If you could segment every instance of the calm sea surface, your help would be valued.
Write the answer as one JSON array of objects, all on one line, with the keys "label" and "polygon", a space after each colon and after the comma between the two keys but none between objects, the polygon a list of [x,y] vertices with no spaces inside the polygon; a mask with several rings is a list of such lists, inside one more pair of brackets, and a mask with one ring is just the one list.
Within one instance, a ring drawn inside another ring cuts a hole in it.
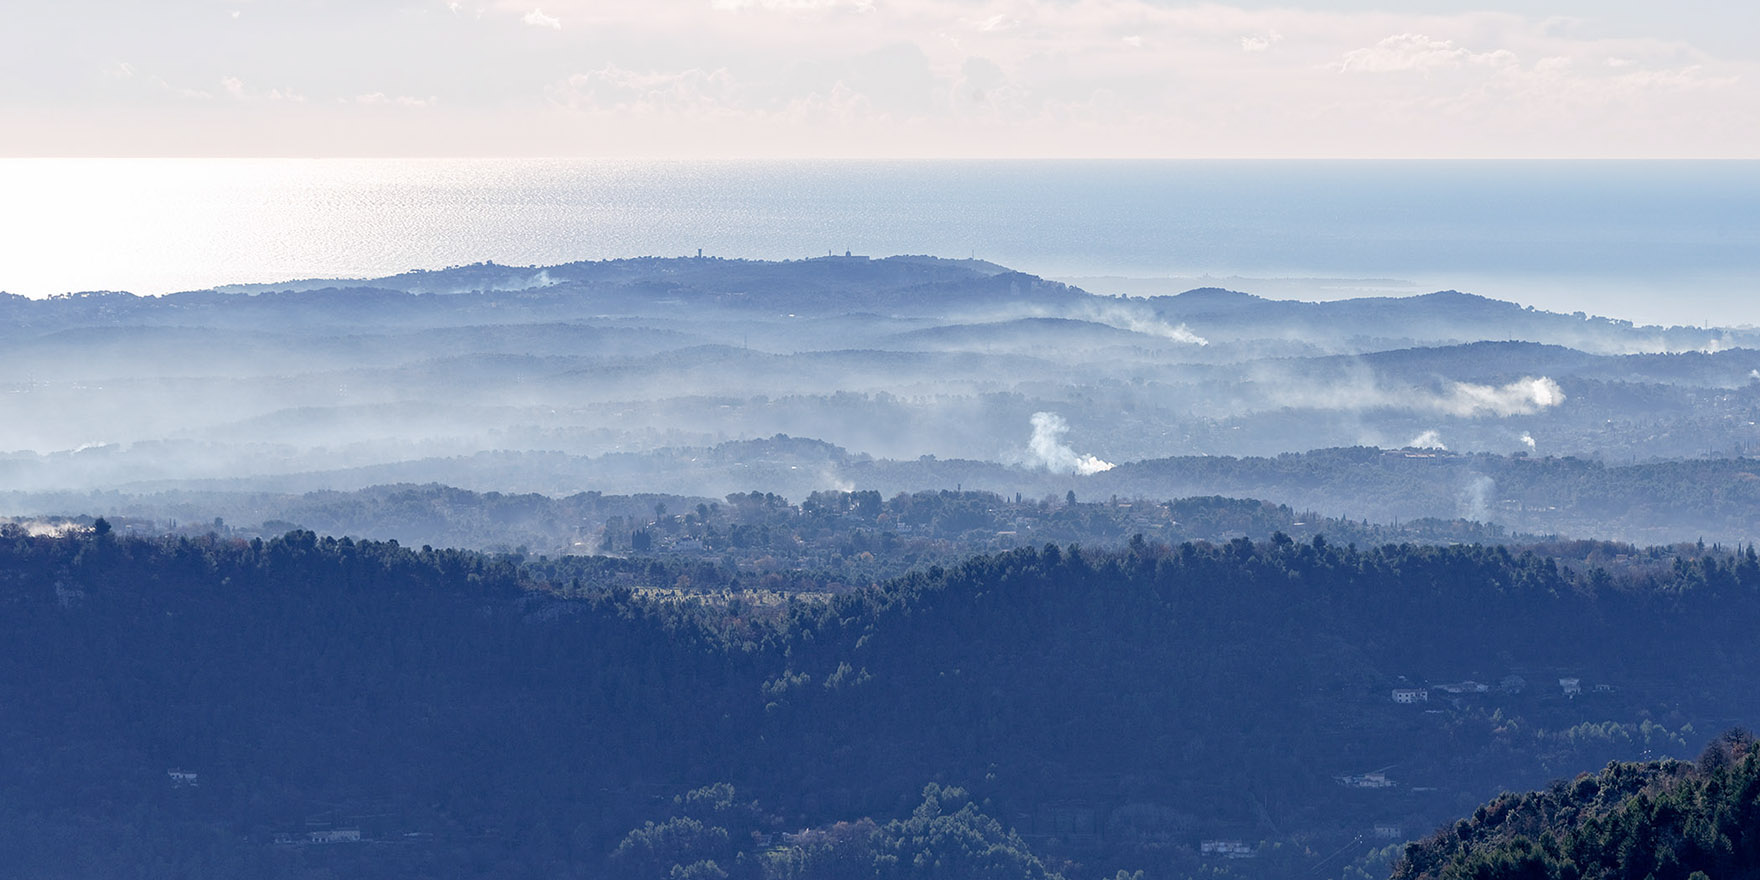
[{"label": "calm sea surface", "polygon": [[[97,288],[161,293],[226,283],[378,275],[488,260],[521,266],[623,256],[705,254],[773,259],[837,253],[971,255],[1044,276],[1168,278],[1174,290],[1203,275],[1228,278],[1228,286],[1274,295],[1325,298],[1374,287],[1411,292],[1455,288],[1550,308],[1672,323],[1760,323],[1760,162],[623,162],[572,160],[0,160],[0,290],[36,296]],[[1313,279],[1394,279],[1411,285],[1275,280]]]}]

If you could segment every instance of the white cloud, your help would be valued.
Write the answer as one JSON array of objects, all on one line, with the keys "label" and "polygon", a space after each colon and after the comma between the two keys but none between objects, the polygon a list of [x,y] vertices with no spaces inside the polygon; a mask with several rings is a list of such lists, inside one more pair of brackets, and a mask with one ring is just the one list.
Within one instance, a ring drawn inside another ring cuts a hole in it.
[{"label": "white cloud", "polygon": [[1262,34],[1255,34],[1241,37],[1240,44],[1243,51],[1252,52],[1265,52],[1283,40],[1283,35],[1275,30]]},{"label": "white cloud", "polygon": [[558,30],[562,30],[562,21],[558,18],[547,14],[540,8],[534,8],[522,17],[522,21],[529,26]]},{"label": "white cloud", "polygon": [[736,87],[732,77],[726,70],[634,71],[612,64],[596,70],[574,75],[551,88],[550,97],[553,102],[575,110],[622,111],[646,114],[670,114],[714,111],[731,108],[736,101]]},{"label": "white cloud", "polygon": [[846,8],[861,12],[871,12],[875,10],[874,0],[711,0],[711,8],[722,11],[761,10],[776,11],[793,11],[800,12]]},{"label": "white cloud", "polygon": [[1406,33],[1386,37],[1372,47],[1355,49],[1347,52],[1334,68],[1342,72],[1382,73],[1406,71],[1428,72],[1471,65],[1505,67],[1517,63],[1516,55],[1505,49],[1477,53],[1458,47],[1450,40],[1435,39],[1423,34]]},{"label": "white cloud", "polygon": [[[1715,54],[1600,17],[1588,23],[1507,12],[1432,13],[1270,4],[1238,6],[1141,0],[417,0],[428,16],[392,15],[385,4],[325,4],[336,27],[360,34],[316,69],[286,34],[222,26],[235,2],[214,6],[206,39],[224,39],[251,64],[243,68],[168,37],[128,51],[133,78],[118,69],[94,77],[90,62],[45,57],[50,65],[88,64],[57,77],[93,92],[87,107],[123,100],[172,103],[189,88],[152,88],[152,70],[171,71],[225,99],[275,100],[276,92],[217,84],[223,74],[255,83],[296,82],[332,114],[383,87],[386,66],[407,72],[387,95],[443,93],[449,98],[404,144],[471,143],[470,150],[519,149],[489,133],[523,127],[533,135],[516,142],[538,151],[585,149],[579,115],[553,112],[557,104],[632,115],[619,129],[618,148],[720,155],[738,140],[738,155],[1139,156],[1755,156],[1760,144],[1760,59],[1734,49]],[[238,138],[256,137],[270,149],[368,151],[322,135],[339,129],[310,116],[239,130]],[[113,129],[159,124],[204,152],[197,118],[114,113]],[[483,59],[465,90],[456,83],[459,24],[474,14],[510,25],[469,30],[470,52]],[[713,108],[714,136],[694,137],[685,127],[690,107]],[[848,121],[846,132],[775,128],[784,119]],[[1000,81],[978,84],[966,67],[978,57],[1006,73]],[[53,149],[40,127],[11,145],[21,151]],[[584,71],[577,80],[557,84],[558,72]],[[855,62],[888,51],[890,61]]]},{"label": "white cloud", "polygon": [[[413,108],[430,108],[435,106],[440,102],[437,97],[420,98],[406,95],[389,96],[382,92],[373,92],[354,96],[352,103],[365,106],[399,106]],[[349,103],[349,98],[343,100]]]},{"label": "white cloud", "polygon": [[972,21],[971,26],[978,31],[988,33],[1012,29],[1020,26],[1020,21],[1001,13],[983,19]]},{"label": "white cloud", "polygon": [[289,89],[276,88],[265,91],[251,90],[239,77],[227,75],[220,78],[220,83],[225,94],[240,101],[265,101],[272,102],[305,103],[307,99],[304,95]]}]

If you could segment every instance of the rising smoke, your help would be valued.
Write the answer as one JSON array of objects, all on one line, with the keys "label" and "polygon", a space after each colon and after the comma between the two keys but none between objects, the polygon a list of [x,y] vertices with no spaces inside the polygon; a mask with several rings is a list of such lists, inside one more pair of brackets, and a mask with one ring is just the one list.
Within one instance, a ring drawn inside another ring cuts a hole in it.
[{"label": "rising smoke", "polygon": [[1089,304],[1086,308],[1079,310],[1074,316],[1117,328],[1198,346],[1208,346],[1208,340],[1194,333],[1183,323],[1175,325],[1163,320],[1148,309],[1112,304]]},{"label": "rising smoke", "polygon": [[1460,515],[1464,519],[1480,522],[1489,522],[1489,503],[1496,486],[1496,482],[1486,475],[1478,475],[1463,488],[1459,497]]},{"label": "rising smoke", "polygon": [[1424,449],[1448,450],[1443,442],[1439,432],[1431,428],[1421,433],[1406,444],[1407,448]]},{"label": "rising smoke", "polygon": [[1018,311],[1010,310],[1008,315],[1023,315],[1039,318],[1061,318],[1091,322],[1184,344],[1202,347],[1210,345],[1209,340],[1195,333],[1185,323],[1173,324],[1163,319],[1146,306],[1117,302],[1102,303],[1092,302],[1069,308],[1054,309],[1042,307],[1029,307]]},{"label": "rising smoke", "polygon": [[1526,415],[1561,404],[1566,397],[1557,382],[1547,377],[1526,377],[1502,386],[1481,385],[1463,382],[1452,382],[1446,394],[1437,396],[1432,403],[1435,408],[1450,415],[1464,417]]},{"label": "rising smoke", "polygon": [[1068,422],[1059,415],[1049,412],[1037,412],[1030,418],[1033,429],[1025,462],[1029,466],[1040,467],[1055,473],[1089,475],[1112,469],[1115,465],[1091,455],[1077,453],[1061,439],[1070,429]]},{"label": "rising smoke", "polygon": [[1557,382],[1549,377],[1526,377],[1500,386],[1452,380],[1438,388],[1388,386],[1366,368],[1340,381],[1320,382],[1308,377],[1294,376],[1282,371],[1261,372],[1254,376],[1272,401],[1283,406],[1348,411],[1393,409],[1465,418],[1527,416],[1562,404],[1567,397]]}]

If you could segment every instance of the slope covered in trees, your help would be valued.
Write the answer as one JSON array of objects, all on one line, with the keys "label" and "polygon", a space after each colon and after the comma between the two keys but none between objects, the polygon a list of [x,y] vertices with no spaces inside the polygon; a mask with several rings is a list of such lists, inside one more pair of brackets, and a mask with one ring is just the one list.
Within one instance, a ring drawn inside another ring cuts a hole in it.
[{"label": "slope covered in trees", "polygon": [[1409,847],[1396,869],[1393,880],[1645,880],[1703,880],[1760,876],[1760,750],[1747,732],[1734,729],[1709,745],[1696,765],[1674,760],[1635,764],[1611,764],[1597,775],[1585,774],[1535,793],[1501,796],[1457,824]]},{"label": "slope covered in trees", "polygon": [[[784,877],[817,846],[856,836],[883,850],[918,835],[958,851],[1026,848],[1001,877],[1034,876],[1032,864],[1067,877],[1283,876],[1342,867],[1390,841],[1464,812],[1495,793],[1648,752],[1685,755],[1702,733],[1760,715],[1760,664],[1747,622],[1760,612],[1760,561],[1751,552],[1664,552],[1653,565],[1610,572],[1511,548],[1386,546],[1361,550],[1316,539],[1169,546],[1148,542],[1105,553],[1051,545],[980,558],[823,601],[703,603],[584,588],[505,558],[293,534],[271,540],[131,539],[102,533],[33,538],[12,527],[0,537],[0,703],[29,709],[0,715],[0,846],[33,876],[379,876],[590,877],[717,876]],[[635,866],[613,856],[635,831],[682,818],[729,834],[715,855],[681,844]],[[966,788],[972,798],[937,814],[966,816],[942,833],[908,827],[930,784]],[[725,784],[749,805],[744,825],[680,808],[690,792]],[[1251,858],[1218,858],[1203,845],[1220,841]],[[1426,692],[1422,702],[1395,702],[1393,691]]]}]

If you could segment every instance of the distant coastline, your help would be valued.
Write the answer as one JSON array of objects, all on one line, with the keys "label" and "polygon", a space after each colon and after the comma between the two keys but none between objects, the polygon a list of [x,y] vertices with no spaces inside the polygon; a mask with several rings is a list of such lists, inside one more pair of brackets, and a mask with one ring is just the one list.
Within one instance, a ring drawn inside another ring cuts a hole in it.
[{"label": "distant coastline", "polygon": [[1331,299],[1370,294],[1386,280],[1409,283],[1411,292],[1452,288],[1567,313],[1578,310],[1656,324],[1760,324],[1760,162],[1236,162],[1232,161],[990,162],[624,162],[575,160],[43,160],[0,160],[0,184],[10,195],[0,214],[0,290],[36,297],[81,290],[123,290],[146,294],[299,278],[362,278],[487,261],[523,266],[641,255],[793,259],[833,253],[923,253],[984,259],[1049,278],[1265,279],[1234,286],[1267,296]]}]

